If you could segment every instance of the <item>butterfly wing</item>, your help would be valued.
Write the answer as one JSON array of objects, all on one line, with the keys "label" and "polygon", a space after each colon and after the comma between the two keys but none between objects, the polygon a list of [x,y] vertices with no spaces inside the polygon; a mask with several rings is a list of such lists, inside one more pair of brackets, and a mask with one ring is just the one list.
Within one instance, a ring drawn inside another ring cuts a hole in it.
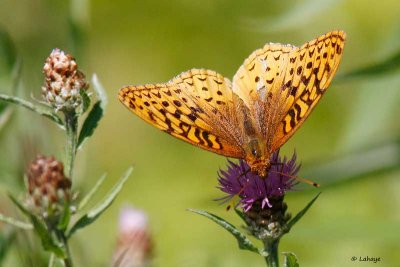
[{"label": "butterfly wing", "polygon": [[180,139],[207,150],[229,157],[241,158],[245,156],[240,143],[239,133],[237,131],[237,121],[234,115],[234,108],[232,102],[232,95],[231,82],[219,74],[213,71],[197,69],[192,69],[163,84],[153,84],[141,86],[128,86],[121,89],[119,95],[119,99],[127,108],[146,121],[156,127]]},{"label": "butterfly wing", "polygon": [[283,145],[295,132],[303,123],[315,107],[330,84],[337,70],[343,53],[345,37],[344,31],[333,31],[322,36],[305,44],[300,48],[293,51],[290,55],[290,65],[287,66],[284,80],[282,86],[282,96],[285,100],[281,113],[277,119],[280,121],[274,134],[272,149],[274,151]]},{"label": "butterfly wing", "polygon": [[272,139],[271,135],[275,130],[277,122],[272,121],[283,104],[284,99],[282,98],[280,89],[283,82],[286,69],[290,59],[289,55],[296,47],[289,45],[270,43],[255,51],[246,59],[233,78],[233,90],[243,101],[250,110],[253,118],[267,150],[272,146]]},{"label": "butterfly wing", "polygon": [[233,80],[233,91],[240,96],[251,109],[254,117],[258,123],[259,131],[263,136],[266,143],[267,150],[271,153],[283,145],[303,123],[317,103],[329,85],[337,69],[343,50],[345,33],[341,31],[333,31],[305,44],[301,48],[290,45],[276,44],[268,44],[252,53],[245,61],[236,74]]}]

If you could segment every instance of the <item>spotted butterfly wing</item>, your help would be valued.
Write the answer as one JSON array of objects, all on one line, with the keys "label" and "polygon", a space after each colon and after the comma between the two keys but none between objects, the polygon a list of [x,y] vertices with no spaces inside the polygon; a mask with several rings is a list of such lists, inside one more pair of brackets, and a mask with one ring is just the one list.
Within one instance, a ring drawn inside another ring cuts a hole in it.
[{"label": "spotted butterfly wing", "polygon": [[[338,68],[343,53],[345,37],[344,31],[333,31],[305,44],[291,53],[290,60],[297,62],[293,64],[286,70],[288,74],[283,84],[283,91],[287,91],[288,96],[285,102],[280,123],[278,128],[274,135],[272,151],[282,146],[295,132],[303,123],[317,104],[330,84]],[[293,76],[289,74],[293,72]]]},{"label": "spotted butterfly wing", "polygon": [[198,69],[192,69],[163,84],[154,84],[139,86],[128,86],[121,89],[119,95],[120,101],[133,112],[146,121],[160,129],[178,138],[207,150],[229,157],[233,157],[240,158],[245,156],[240,143],[237,127],[238,121],[235,120],[232,98],[231,82],[219,74],[213,71]]},{"label": "spotted butterfly wing", "polygon": [[251,109],[253,115],[256,119],[266,144],[267,154],[271,154],[282,146],[295,132],[301,126],[320,99],[329,85],[338,67],[343,51],[345,36],[344,31],[333,31],[309,42],[300,47],[280,44],[267,44],[261,49],[256,50],[247,58],[234,77],[233,82],[233,91],[243,99]]}]

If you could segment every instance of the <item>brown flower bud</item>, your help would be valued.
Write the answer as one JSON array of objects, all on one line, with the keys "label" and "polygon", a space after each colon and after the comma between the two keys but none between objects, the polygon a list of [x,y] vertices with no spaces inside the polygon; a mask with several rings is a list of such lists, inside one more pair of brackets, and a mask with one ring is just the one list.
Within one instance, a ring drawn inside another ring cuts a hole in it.
[{"label": "brown flower bud", "polygon": [[41,215],[46,216],[58,213],[59,211],[63,209],[63,203],[70,200],[71,181],[64,175],[64,168],[62,163],[58,161],[53,157],[38,156],[30,165],[27,170],[28,182],[28,191],[30,195],[30,201],[32,205],[36,207]]},{"label": "brown flower bud", "polygon": [[58,110],[68,110],[75,109],[81,105],[82,101],[80,90],[87,90],[89,84],[85,81],[85,76],[82,72],[78,70],[78,66],[74,58],[70,55],[58,49],[54,49],[50,55],[46,60],[43,68],[43,72],[45,75],[45,83],[42,89],[42,95],[46,101]]}]

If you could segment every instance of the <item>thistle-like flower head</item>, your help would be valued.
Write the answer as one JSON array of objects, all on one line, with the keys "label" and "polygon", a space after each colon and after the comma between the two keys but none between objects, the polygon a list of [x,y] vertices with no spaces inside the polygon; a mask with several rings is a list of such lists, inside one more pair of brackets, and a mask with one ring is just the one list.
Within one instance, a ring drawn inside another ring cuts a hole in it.
[{"label": "thistle-like flower head", "polygon": [[291,159],[281,158],[278,151],[271,156],[271,166],[266,177],[262,177],[257,174],[250,171],[250,167],[244,160],[240,160],[238,164],[229,161],[227,171],[220,170],[219,175],[219,188],[229,195],[221,199],[228,200],[236,196],[240,199],[238,204],[241,204],[243,211],[243,217],[247,225],[247,229],[253,236],[266,242],[269,240],[278,240],[288,230],[285,226],[292,216],[287,211],[287,206],[284,200],[285,192],[291,189],[296,183],[294,178],[299,170],[301,166],[296,164],[296,154],[294,153]]},{"label": "thistle-like flower head", "polygon": [[63,208],[66,201],[70,201],[70,196],[71,182],[64,174],[63,164],[52,157],[39,156],[33,161],[32,161],[27,170],[28,182],[28,191],[30,196],[29,201],[32,207],[36,209],[41,216],[45,217],[58,215]]},{"label": "thistle-like flower head", "polygon": [[286,191],[290,190],[296,183],[292,177],[298,173],[300,166],[296,164],[296,153],[294,153],[291,159],[287,161],[286,157],[282,159],[279,155],[279,150],[271,156],[271,167],[266,177],[262,177],[250,171],[250,166],[243,160],[239,160],[239,164],[228,160],[228,169],[225,171],[220,169],[219,176],[219,189],[228,194],[223,200],[227,200],[236,196],[240,198],[239,202],[242,206],[244,211],[248,211],[252,208],[253,204],[259,201],[261,202],[261,208],[272,206],[270,199],[273,197],[280,197],[284,195]]},{"label": "thistle-like flower head", "polygon": [[42,94],[45,100],[51,105],[58,110],[66,111],[69,110],[73,110],[80,106],[82,102],[82,97],[79,90],[87,90],[89,84],[85,81],[85,76],[78,68],[78,66],[74,58],[70,55],[58,49],[54,49],[50,55],[46,60],[43,68],[43,72],[45,76],[45,82],[42,88]]}]

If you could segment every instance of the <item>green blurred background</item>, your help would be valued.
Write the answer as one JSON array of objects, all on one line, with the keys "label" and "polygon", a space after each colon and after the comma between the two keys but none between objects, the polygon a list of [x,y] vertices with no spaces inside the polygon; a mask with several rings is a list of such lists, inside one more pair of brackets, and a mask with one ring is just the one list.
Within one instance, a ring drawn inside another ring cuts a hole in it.
[{"label": "green blurred background", "polygon": [[[400,4],[398,0],[367,1],[363,0],[245,1],[212,0],[196,1],[175,0],[165,1],[90,1],[0,0],[0,28],[9,34],[14,43],[0,58],[1,69],[0,92],[11,94],[11,82],[6,67],[7,55],[14,51],[23,64],[18,94],[27,98],[32,94],[39,99],[43,78],[41,71],[45,59],[56,46],[74,55],[80,67],[89,77],[95,72],[107,90],[109,101],[105,116],[95,134],[78,154],[75,187],[85,193],[105,171],[109,177],[104,193],[132,163],[136,166],[133,175],[112,207],[92,226],[82,231],[72,241],[72,251],[78,266],[108,266],[116,240],[119,209],[125,204],[131,204],[148,212],[155,245],[154,266],[194,267],[207,266],[264,266],[263,258],[245,251],[239,251],[233,237],[211,222],[185,210],[189,208],[205,209],[240,225],[239,218],[212,200],[223,195],[216,188],[217,169],[225,166],[226,159],[181,142],[147,124],[124,108],[117,99],[117,92],[123,85],[162,82],[190,68],[214,69],[230,79],[249,53],[270,41],[299,45],[333,29],[342,29],[348,34],[345,51],[337,76],[327,94],[304,125],[282,149],[283,154],[290,155],[295,148],[304,166],[300,174],[323,185],[319,190],[301,184],[301,190],[288,194],[286,199],[290,210],[295,213],[321,190],[321,196],[309,212],[281,242],[280,250],[295,252],[302,266],[399,266],[400,258],[400,147],[400,73],[398,68],[400,56]],[[14,109],[5,127],[0,129],[0,154],[1,212],[8,214],[16,214],[6,196],[7,192],[21,193],[23,172],[26,165],[38,152],[62,158],[64,141],[62,132],[48,121],[25,110]],[[20,263],[21,252],[15,245],[4,261],[4,266],[38,266]],[[351,261],[352,256],[382,257],[379,263]]]}]

